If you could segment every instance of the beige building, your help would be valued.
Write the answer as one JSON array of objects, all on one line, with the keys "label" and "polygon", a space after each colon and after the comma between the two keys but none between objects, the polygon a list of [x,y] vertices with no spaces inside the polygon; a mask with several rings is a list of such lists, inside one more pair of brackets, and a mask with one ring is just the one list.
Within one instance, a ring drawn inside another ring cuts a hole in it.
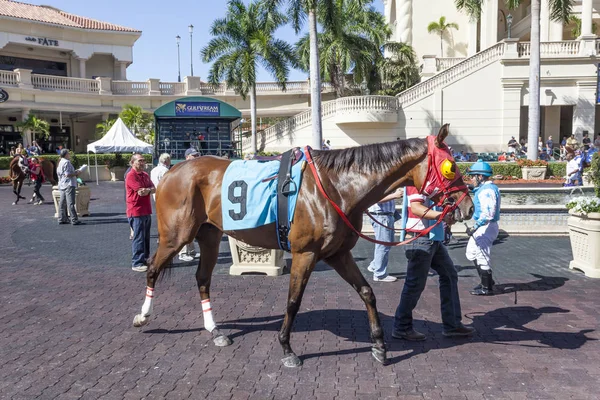
[{"label": "beige building", "polygon": [[[153,78],[138,82],[127,80],[127,67],[133,63],[133,46],[142,33],[138,30],[71,14],[48,6],[38,6],[7,0],[0,0],[0,88],[8,94],[8,99],[0,104],[0,146],[8,150],[12,144],[23,141],[30,142],[30,137],[22,138],[15,125],[32,113],[51,123],[51,137],[42,143],[45,151],[53,151],[59,146],[66,146],[84,153],[88,143],[95,140],[95,124],[117,115],[125,104],[136,104],[151,112],[166,103],[187,96],[209,96],[224,101],[241,110],[244,116],[249,116],[249,99],[245,100],[223,85],[215,88],[205,83],[197,76],[184,77],[183,82],[164,82]],[[288,82],[286,93],[272,82],[258,82],[257,93],[258,117],[284,117],[296,115],[309,107],[309,83],[305,81]],[[324,98],[332,98],[332,89],[324,84]]]}]

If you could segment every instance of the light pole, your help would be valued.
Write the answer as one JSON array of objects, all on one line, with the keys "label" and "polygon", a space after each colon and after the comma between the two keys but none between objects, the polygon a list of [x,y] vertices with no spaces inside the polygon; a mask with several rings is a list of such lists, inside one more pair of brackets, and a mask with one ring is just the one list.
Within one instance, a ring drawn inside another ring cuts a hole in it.
[{"label": "light pole", "polygon": [[512,38],[511,37],[511,30],[512,22],[513,18],[511,14],[509,14],[506,18],[508,26],[508,39]]},{"label": "light pole", "polygon": [[176,37],[177,49],[178,68],[178,82],[181,82],[180,65],[180,42],[181,38],[178,34]]},{"label": "light pole", "polygon": [[193,71],[193,35],[193,29],[194,27],[191,23],[188,28],[189,28],[190,38],[190,47],[191,65],[191,76],[194,76]]}]

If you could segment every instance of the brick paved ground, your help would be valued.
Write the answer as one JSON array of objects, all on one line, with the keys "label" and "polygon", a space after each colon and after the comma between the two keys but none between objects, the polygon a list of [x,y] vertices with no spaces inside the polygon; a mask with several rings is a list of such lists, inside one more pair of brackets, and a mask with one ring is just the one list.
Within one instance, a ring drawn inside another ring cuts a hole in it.
[{"label": "brick paved ground", "polygon": [[[366,314],[358,295],[325,265],[319,264],[310,280],[292,336],[292,346],[305,362],[303,368],[285,369],[280,362],[282,353],[276,335],[281,323],[289,276],[270,278],[262,276],[233,277],[226,274],[231,258],[225,241],[212,287],[212,305],[221,328],[230,333],[234,345],[222,349],[214,346],[202,322],[192,263],[176,263],[171,278],[158,284],[154,314],[149,325],[139,330],[132,327],[133,316],[139,311],[144,297],[145,275],[130,271],[128,229],[124,216],[122,183],[106,183],[92,187],[91,215],[84,226],[56,226],[52,204],[10,206],[13,199],[8,186],[0,187],[0,200],[3,226],[0,230],[1,271],[0,286],[0,397],[4,399],[52,398],[121,399],[153,398],[234,399],[511,399],[532,398],[555,399],[597,399],[600,379],[599,310],[600,282],[567,269],[571,254],[567,237],[508,237],[493,247],[497,279],[506,294],[483,298],[471,296],[466,292],[476,281],[475,274],[464,257],[464,242],[451,247],[451,253],[459,267],[464,319],[478,328],[477,336],[467,341],[442,338],[436,280],[432,276],[416,311],[416,328],[428,334],[428,341],[413,344],[390,338],[393,316],[403,282],[373,284],[385,330],[391,364],[385,368],[371,359]],[[361,240],[353,253],[364,273],[372,253],[372,245]],[[393,248],[390,271],[402,279],[406,267],[402,249]],[[49,200],[49,186],[42,190]],[[29,197],[31,187],[23,190]]]}]

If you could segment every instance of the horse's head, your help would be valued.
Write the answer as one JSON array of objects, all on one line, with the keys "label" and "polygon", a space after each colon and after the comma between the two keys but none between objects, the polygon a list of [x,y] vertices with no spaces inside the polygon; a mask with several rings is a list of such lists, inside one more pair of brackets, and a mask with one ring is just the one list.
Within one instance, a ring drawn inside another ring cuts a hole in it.
[{"label": "horse's head", "polygon": [[472,218],[474,208],[468,189],[463,180],[462,175],[459,170],[449,148],[444,141],[449,133],[449,124],[445,124],[441,128],[437,136],[428,136],[427,139],[428,150],[427,163],[421,163],[419,167],[414,170],[413,181],[420,193],[427,196],[439,206],[450,207],[449,212],[452,212],[454,220],[461,221]]}]

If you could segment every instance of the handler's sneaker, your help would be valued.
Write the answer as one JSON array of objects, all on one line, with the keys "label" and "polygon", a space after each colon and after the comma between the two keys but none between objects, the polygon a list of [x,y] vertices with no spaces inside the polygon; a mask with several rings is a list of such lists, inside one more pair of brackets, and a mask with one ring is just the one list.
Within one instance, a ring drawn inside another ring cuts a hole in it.
[{"label": "handler's sneaker", "polygon": [[393,282],[397,281],[397,278],[390,275],[387,275],[387,276],[383,278],[379,278],[374,276],[374,278],[373,278],[375,282]]},{"label": "handler's sneaker", "polygon": [[139,265],[141,266],[136,266],[132,267],[132,270],[136,272],[146,272],[148,268],[146,265]]},{"label": "handler's sneaker", "polygon": [[457,328],[447,331],[443,331],[442,333],[444,337],[466,337],[471,336],[476,332],[475,328],[465,326],[461,324],[461,326]]},{"label": "handler's sneaker", "polygon": [[186,254],[182,254],[180,255],[179,256],[179,260],[186,262],[189,262],[194,260],[194,257],[191,256]]}]

